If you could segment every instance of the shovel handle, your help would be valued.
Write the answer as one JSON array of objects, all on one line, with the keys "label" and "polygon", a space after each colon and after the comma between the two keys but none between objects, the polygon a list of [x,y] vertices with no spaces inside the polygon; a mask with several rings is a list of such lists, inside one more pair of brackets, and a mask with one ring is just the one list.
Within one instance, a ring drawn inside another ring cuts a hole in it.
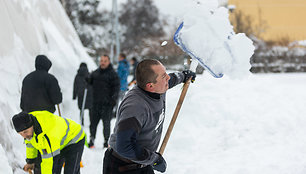
[{"label": "shovel handle", "polygon": [[59,104],[57,104],[57,108],[59,116],[61,117],[61,113],[60,109]]},{"label": "shovel handle", "polygon": [[28,173],[31,174],[32,174],[32,170],[30,169],[28,169]]},{"label": "shovel handle", "polygon": [[160,154],[163,155],[165,148],[169,139],[175,123],[177,118],[183,102],[185,97],[190,84],[191,78],[184,84],[179,100],[175,109],[175,111],[173,115],[167,131],[162,143],[162,144],[159,151]]}]

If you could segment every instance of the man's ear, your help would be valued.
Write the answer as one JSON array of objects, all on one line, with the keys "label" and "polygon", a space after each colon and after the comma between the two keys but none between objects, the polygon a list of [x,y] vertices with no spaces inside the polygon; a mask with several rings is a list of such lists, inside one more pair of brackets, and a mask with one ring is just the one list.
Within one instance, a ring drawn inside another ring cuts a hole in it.
[{"label": "man's ear", "polygon": [[147,82],[146,87],[149,91],[152,91],[153,85],[153,83],[148,83]]}]

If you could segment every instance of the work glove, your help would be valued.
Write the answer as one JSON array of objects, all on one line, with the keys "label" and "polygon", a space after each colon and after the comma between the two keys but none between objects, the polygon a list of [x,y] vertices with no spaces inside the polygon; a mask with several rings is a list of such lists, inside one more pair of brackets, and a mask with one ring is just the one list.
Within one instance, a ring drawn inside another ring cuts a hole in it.
[{"label": "work glove", "polygon": [[91,77],[89,76],[84,78],[86,79],[85,80],[87,84],[86,85],[87,88],[87,85],[92,85],[93,81]]},{"label": "work glove", "polygon": [[191,79],[192,84],[195,80],[196,76],[196,74],[195,73],[189,70],[185,70],[181,72],[184,74],[184,78],[183,82],[186,83],[188,79],[192,78]]},{"label": "work glove", "polygon": [[157,155],[158,153],[158,157],[157,159],[152,165],[153,169],[160,172],[164,173],[166,170],[167,164],[165,160],[162,156],[161,154],[156,152]]}]

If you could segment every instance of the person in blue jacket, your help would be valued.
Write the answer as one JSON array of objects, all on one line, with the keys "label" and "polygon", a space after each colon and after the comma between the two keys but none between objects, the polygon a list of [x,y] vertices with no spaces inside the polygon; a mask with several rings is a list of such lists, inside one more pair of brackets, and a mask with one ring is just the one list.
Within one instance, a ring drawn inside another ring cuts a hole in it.
[{"label": "person in blue jacket", "polygon": [[127,81],[129,73],[129,63],[126,58],[126,55],[124,53],[120,53],[119,58],[118,68],[117,71],[120,81],[120,86],[119,101],[121,101],[125,93],[128,89],[128,81]]}]

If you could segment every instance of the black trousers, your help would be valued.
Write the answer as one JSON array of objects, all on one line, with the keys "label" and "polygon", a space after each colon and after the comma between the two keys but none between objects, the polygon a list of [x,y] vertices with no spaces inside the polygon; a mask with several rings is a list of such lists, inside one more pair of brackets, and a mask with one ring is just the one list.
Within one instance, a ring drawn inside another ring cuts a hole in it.
[{"label": "black trousers", "polygon": [[109,105],[95,104],[93,106],[92,113],[90,119],[90,138],[91,138],[95,139],[96,135],[97,126],[98,126],[100,120],[102,119],[103,125],[103,133],[105,142],[107,142],[110,136],[110,124],[112,112],[113,106]]},{"label": "black trousers", "polygon": [[103,161],[103,174],[154,174],[154,172],[151,166],[150,165],[143,168],[139,168],[128,170],[123,171],[119,171],[120,166],[121,167],[124,167],[128,165],[131,165],[131,163],[128,163],[121,160],[112,155],[112,151],[111,149],[107,149],[105,152],[104,158]]},{"label": "black trousers", "polygon": [[53,174],[61,174],[61,170],[64,163],[65,162],[64,170],[64,174],[80,174],[80,162],[82,157],[84,146],[85,140],[85,136],[82,140],[75,144],[72,144],[68,146],[61,150],[60,155],[58,155],[55,157],[54,158]]}]

